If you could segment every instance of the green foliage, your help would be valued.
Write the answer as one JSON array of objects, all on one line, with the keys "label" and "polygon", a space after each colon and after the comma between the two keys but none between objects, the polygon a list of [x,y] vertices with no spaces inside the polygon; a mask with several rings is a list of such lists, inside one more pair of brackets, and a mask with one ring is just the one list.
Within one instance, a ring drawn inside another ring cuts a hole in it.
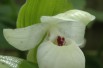
[{"label": "green foliage", "polygon": [[15,28],[15,19],[16,17],[11,13],[13,12],[11,7],[8,5],[0,5],[0,47],[2,48],[6,48],[4,47],[8,48],[12,47],[10,46],[9,45],[5,40],[3,36],[3,29],[6,28]]},{"label": "green foliage", "polygon": [[96,19],[100,21],[103,21],[103,11],[99,11],[91,9],[87,9],[85,10],[96,16]]},{"label": "green foliage", "polygon": [[86,0],[70,0],[71,4],[72,2],[73,8],[78,9],[84,9],[84,8],[86,4]]},{"label": "green foliage", "polygon": [[4,56],[0,55],[0,68],[2,67],[3,68],[38,68],[38,65],[27,61],[22,59],[10,56]]},{"label": "green foliage", "polygon": [[17,27],[23,27],[31,25],[36,23],[40,23],[40,17],[43,16],[48,16],[49,15],[50,16],[63,12],[67,10],[72,9],[72,4],[67,0],[27,0],[27,1],[22,7],[20,10],[18,17],[17,23]]},{"label": "green foliage", "polygon": [[38,65],[27,61],[26,60],[20,63],[18,68],[38,68]]},{"label": "green foliage", "polygon": [[103,68],[103,66],[101,61],[96,55],[92,55],[90,54],[89,56],[88,51],[85,55],[86,59],[86,68]]},{"label": "green foliage", "polygon": [[28,54],[27,55],[27,60],[34,63],[37,63],[37,54],[36,56],[37,52],[37,46],[36,48],[29,50]]}]

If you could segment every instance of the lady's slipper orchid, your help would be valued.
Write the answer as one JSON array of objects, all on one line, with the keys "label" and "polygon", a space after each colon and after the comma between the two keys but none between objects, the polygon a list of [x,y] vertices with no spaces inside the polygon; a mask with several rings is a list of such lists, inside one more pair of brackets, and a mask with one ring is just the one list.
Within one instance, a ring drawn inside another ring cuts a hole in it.
[{"label": "lady's slipper orchid", "polygon": [[28,27],[16,29],[4,29],[4,35],[7,41],[13,46],[18,49],[23,50],[28,50],[33,48],[41,42],[43,38],[47,33],[48,36],[48,34],[50,35],[49,38],[54,39],[57,37],[59,31],[61,35],[62,34],[64,37],[69,38],[75,41],[78,45],[79,46],[84,44],[84,38],[85,28],[87,24],[88,23],[93,20],[94,20],[95,17],[92,15],[84,11],[78,10],[71,10],[69,11],[68,11],[64,13],[59,14],[55,16],[50,16],[52,17],[46,16],[42,17],[41,20],[42,23],[36,24]]},{"label": "lady's slipper orchid", "polygon": [[81,50],[78,46],[80,46],[84,44],[84,38],[85,28],[87,24],[91,21],[95,19],[96,18],[92,15],[86,12],[79,10],[71,10],[64,13],[59,14],[55,16],[45,16],[41,17],[41,21],[42,23],[37,24],[23,28],[15,29],[4,29],[4,35],[6,39],[11,45],[20,50],[28,50],[34,48],[43,40],[43,43],[41,43],[37,50],[37,60],[39,68],[85,68],[85,59],[84,55]]}]

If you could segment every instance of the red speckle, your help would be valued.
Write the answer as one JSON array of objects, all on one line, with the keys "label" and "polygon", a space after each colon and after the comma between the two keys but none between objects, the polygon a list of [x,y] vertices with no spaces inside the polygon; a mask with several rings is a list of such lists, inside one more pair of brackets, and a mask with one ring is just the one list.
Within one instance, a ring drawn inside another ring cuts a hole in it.
[{"label": "red speckle", "polygon": [[58,36],[57,39],[58,46],[63,46],[65,42],[65,38],[60,36]]}]

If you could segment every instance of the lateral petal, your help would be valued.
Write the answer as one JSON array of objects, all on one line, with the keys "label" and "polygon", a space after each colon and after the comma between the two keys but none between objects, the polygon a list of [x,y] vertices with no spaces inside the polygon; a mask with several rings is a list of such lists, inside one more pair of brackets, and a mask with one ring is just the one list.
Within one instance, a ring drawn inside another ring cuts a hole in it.
[{"label": "lateral petal", "polygon": [[13,29],[4,29],[3,31],[5,39],[10,43],[8,44],[10,44],[16,48],[20,50],[28,50],[33,48],[40,43],[40,42],[43,38],[46,33],[46,32],[48,28],[47,24],[42,23],[44,24],[41,23],[39,24],[37,24],[23,28]]}]

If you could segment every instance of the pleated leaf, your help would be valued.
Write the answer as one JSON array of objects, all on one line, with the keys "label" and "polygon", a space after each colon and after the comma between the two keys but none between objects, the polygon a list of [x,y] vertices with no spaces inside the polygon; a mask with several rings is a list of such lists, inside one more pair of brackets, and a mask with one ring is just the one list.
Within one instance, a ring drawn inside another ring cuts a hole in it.
[{"label": "pleated leaf", "polygon": [[36,64],[34,64],[22,59],[10,56],[4,56],[0,55],[0,68],[38,68],[38,65]]},{"label": "pleated leaf", "polygon": [[39,23],[40,21],[40,17],[43,16],[47,15],[51,16],[59,13],[62,12],[66,11],[72,8],[72,7],[71,3],[67,0],[27,0],[25,4],[24,4],[20,10],[17,21],[17,27],[23,27],[31,25],[35,23]]}]

